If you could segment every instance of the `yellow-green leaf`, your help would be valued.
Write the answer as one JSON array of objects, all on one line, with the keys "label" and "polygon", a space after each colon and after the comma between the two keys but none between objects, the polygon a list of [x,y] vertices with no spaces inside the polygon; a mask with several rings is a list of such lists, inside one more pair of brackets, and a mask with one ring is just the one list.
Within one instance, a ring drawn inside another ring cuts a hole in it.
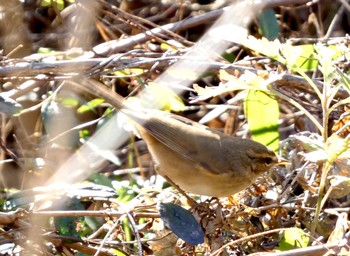
[{"label": "yellow-green leaf", "polygon": [[115,71],[114,70],[113,74],[115,77],[122,78],[134,76],[140,75],[144,73],[145,72],[144,69],[138,68],[129,68],[131,69],[127,69]]},{"label": "yellow-green leaf", "polygon": [[84,112],[95,110],[93,109],[97,107],[104,102],[104,99],[99,98],[95,98],[97,99],[94,99],[79,107],[77,111],[77,113],[86,113]]},{"label": "yellow-green leaf", "polygon": [[254,140],[259,142],[267,146],[273,150],[277,151],[279,144],[278,120],[279,118],[279,109],[278,102],[265,93],[257,90],[249,90],[248,95],[244,103],[244,109],[245,113],[249,126],[250,131]]},{"label": "yellow-green leaf", "polygon": [[294,46],[285,44],[282,51],[285,58],[287,62],[286,64],[293,69],[293,68],[297,68],[302,70],[305,71],[315,70],[317,68],[318,62],[314,55],[315,50],[314,45],[309,44],[307,45],[302,45]]},{"label": "yellow-green leaf", "polygon": [[185,107],[185,105],[180,97],[175,94],[170,88],[154,83],[149,83],[147,87],[149,93],[152,93],[155,105],[163,110],[168,111],[173,111],[177,112],[180,111],[184,111]]},{"label": "yellow-green leaf", "polygon": [[287,251],[292,249],[301,248],[306,248],[309,242],[309,238],[301,229],[297,228],[292,228],[287,230],[283,231],[283,236],[280,242],[279,243],[279,247],[276,249],[279,251]]}]

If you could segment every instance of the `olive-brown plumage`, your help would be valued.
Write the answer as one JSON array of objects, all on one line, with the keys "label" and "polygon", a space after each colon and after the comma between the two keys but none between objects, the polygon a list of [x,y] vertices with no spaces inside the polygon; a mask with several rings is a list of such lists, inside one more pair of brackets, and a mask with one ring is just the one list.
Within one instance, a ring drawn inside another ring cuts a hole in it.
[{"label": "olive-brown plumage", "polygon": [[146,142],[149,149],[157,165],[157,170],[160,175],[165,176],[169,178],[185,191],[201,195],[214,196],[219,197],[232,195],[244,189],[255,182],[256,178],[279,161],[273,152],[263,145],[254,141],[245,139],[235,138],[220,132],[214,131],[204,126],[184,118],[154,110],[149,110],[142,114],[126,110],[125,112],[130,118],[136,122],[136,127],[142,137]]},{"label": "olive-brown plumage", "polygon": [[90,79],[87,86],[92,89],[101,97],[132,119],[138,132],[146,142],[151,154],[155,161],[159,174],[169,178],[185,191],[201,195],[214,196],[229,196],[242,190],[255,182],[256,178],[278,162],[276,154],[260,143],[245,139],[235,138],[214,130],[185,118],[160,111],[151,109],[143,110],[139,108],[133,108],[126,104],[120,96],[107,90],[104,86]]}]

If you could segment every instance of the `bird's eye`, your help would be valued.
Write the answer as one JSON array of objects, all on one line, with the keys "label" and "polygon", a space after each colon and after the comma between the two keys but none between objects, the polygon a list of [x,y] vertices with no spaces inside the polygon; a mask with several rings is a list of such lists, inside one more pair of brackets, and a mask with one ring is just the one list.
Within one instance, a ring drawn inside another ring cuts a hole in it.
[{"label": "bird's eye", "polygon": [[268,165],[272,163],[272,159],[268,157],[266,157],[262,159],[265,164]]}]

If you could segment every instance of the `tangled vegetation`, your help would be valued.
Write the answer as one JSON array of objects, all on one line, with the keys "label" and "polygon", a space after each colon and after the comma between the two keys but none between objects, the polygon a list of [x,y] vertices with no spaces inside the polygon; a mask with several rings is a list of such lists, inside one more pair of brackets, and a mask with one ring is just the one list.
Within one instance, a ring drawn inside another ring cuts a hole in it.
[{"label": "tangled vegetation", "polygon": [[[312,0],[269,0],[262,3],[216,0],[210,1],[122,0],[1,1],[0,27],[2,55],[0,64],[1,160],[1,184],[2,194],[0,218],[1,229],[0,250],[1,255],[327,255],[349,255],[349,204],[350,180],[349,170],[350,116],[349,100],[350,88],[348,35],[350,6],[344,1]],[[285,161],[260,177],[252,186],[232,196],[216,198],[187,194],[171,185],[157,174],[146,144],[133,130],[128,121],[114,109],[113,90],[128,101],[143,108],[153,107],[185,117],[236,137],[254,139],[275,151]]]}]

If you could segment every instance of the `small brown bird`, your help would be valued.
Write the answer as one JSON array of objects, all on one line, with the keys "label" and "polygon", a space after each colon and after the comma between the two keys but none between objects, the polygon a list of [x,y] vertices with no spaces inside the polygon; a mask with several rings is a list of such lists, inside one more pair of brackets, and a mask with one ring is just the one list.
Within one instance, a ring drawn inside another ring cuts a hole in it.
[{"label": "small brown bird", "polygon": [[201,195],[214,196],[219,197],[232,195],[244,189],[256,181],[257,177],[268,170],[278,162],[276,154],[260,143],[250,140],[232,137],[185,118],[157,110],[149,109],[145,110],[133,109],[124,102],[121,96],[111,92],[97,82],[90,80],[89,86],[97,94],[102,97],[113,106],[120,110],[133,120],[136,128],[146,142],[150,152],[156,163],[158,173],[170,179],[185,191]]}]

